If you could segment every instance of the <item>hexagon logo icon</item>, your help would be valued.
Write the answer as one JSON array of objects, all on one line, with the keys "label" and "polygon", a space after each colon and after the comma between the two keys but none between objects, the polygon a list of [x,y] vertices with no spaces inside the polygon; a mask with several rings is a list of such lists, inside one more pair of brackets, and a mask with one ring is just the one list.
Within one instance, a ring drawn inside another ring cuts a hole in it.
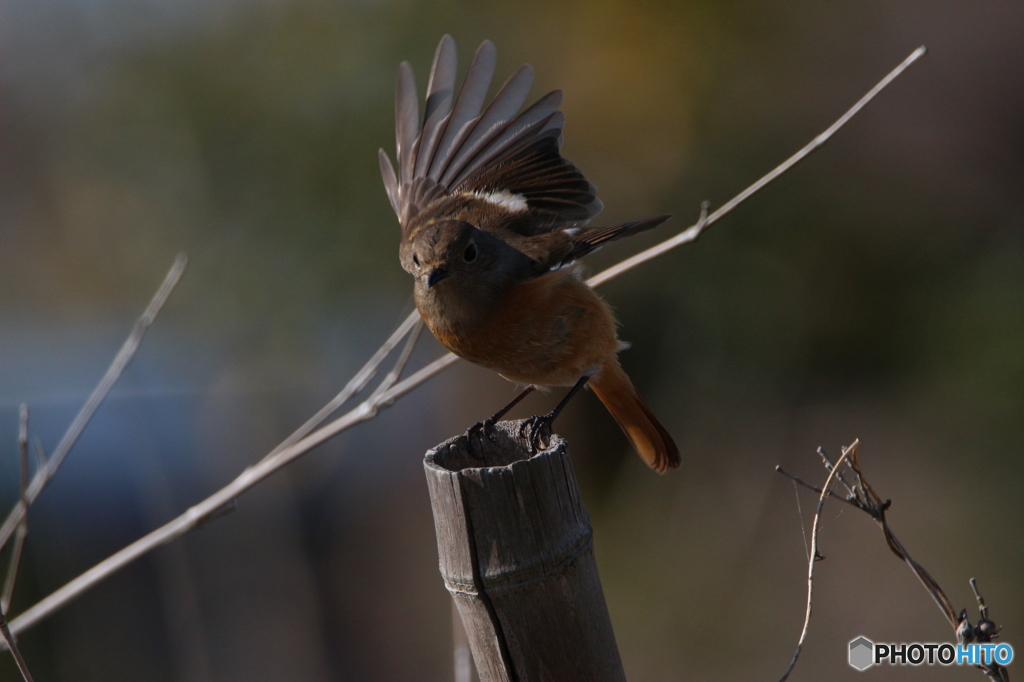
[{"label": "hexagon logo icon", "polygon": [[862,671],[873,665],[873,652],[874,646],[873,642],[862,636],[861,636],[849,642],[849,664],[857,670]]}]

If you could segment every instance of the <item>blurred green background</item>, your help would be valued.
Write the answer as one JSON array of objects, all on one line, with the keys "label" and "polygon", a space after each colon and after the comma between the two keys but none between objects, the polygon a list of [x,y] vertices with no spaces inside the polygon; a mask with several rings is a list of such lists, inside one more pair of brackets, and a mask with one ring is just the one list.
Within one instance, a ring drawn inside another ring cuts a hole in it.
[{"label": "blurred green background", "polygon": [[[464,65],[482,38],[498,44],[498,82],[525,61],[536,67],[535,95],[565,89],[566,153],[601,189],[604,224],[672,211],[674,222],[588,259],[593,272],[694,222],[702,199],[718,206],[815,136],[920,43],[931,52],[813,157],[690,244],[602,288],[622,320],[623,364],[681,446],[685,466],[661,478],[645,469],[591,393],[575,401],[558,426],[569,441],[595,529],[598,561],[627,675],[635,680],[775,680],[789,661],[803,619],[806,567],[800,512],[808,529],[814,501],[772,470],[776,463],[820,483],[819,444],[833,453],[859,436],[862,464],[879,493],[894,500],[889,519],[907,548],[974,618],[968,578],[976,575],[1008,642],[1024,652],[1024,463],[1024,6],[1018,1],[652,2],[461,2],[273,0],[8,0],[0,6],[0,502],[5,509],[17,499],[17,405],[30,404],[33,433],[51,450],[179,251],[191,256],[189,270],[137,357],[35,508],[12,615],[223,485],[294,429],[340,388],[411,307],[409,279],[397,262],[398,230],[378,176],[376,148],[393,149],[392,94],[397,64],[408,58],[423,85],[438,38],[453,33]],[[132,565],[21,637],[36,680],[450,680],[450,602],[440,579],[421,457],[425,450],[494,411],[514,394],[510,383],[462,363],[241,498],[236,512]],[[862,679],[846,663],[846,643],[860,634],[877,641],[948,641],[951,635],[939,612],[866,515],[826,506],[812,630],[793,680]],[[878,679],[980,679],[974,670],[922,668],[863,672]],[[531,396],[517,415],[550,409],[554,395]],[[413,361],[420,365],[442,351],[427,338]],[[0,680],[17,680],[9,655],[2,655]]]}]

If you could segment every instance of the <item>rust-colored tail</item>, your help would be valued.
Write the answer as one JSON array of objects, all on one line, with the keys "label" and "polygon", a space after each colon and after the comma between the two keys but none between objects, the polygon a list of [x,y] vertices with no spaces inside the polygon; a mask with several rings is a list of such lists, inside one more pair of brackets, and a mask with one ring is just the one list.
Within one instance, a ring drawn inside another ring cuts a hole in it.
[{"label": "rust-colored tail", "polygon": [[622,429],[641,458],[653,469],[659,473],[664,473],[670,468],[676,468],[681,464],[678,449],[671,436],[659,422],[634,387],[615,357],[607,362],[601,371],[588,383]]}]

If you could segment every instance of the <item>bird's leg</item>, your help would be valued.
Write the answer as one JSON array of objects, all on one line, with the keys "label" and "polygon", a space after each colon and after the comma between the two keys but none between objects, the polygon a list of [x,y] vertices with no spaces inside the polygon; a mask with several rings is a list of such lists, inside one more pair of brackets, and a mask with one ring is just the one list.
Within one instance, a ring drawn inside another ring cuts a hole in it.
[{"label": "bird's leg", "polygon": [[586,384],[591,376],[583,375],[557,406],[549,414],[531,417],[524,422],[521,434],[528,436],[532,448],[535,452],[540,449],[540,437],[550,438],[551,426],[560,413],[569,402]]},{"label": "bird's leg", "polygon": [[472,449],[472,438],[482,434],[486,435],[497,421],[498,421],[529,394],[535,390],[533,385],[527,387],[522,391],[511,401],[492,416],[471,426],[467,433],[470,438],[469,442]]},{"label": "bird's leg", "polygon": [[535,386],[532,385],[528,386],[511,401],[488,419],[484,423],[489,425],[497,422],[515,406],[528,395],[535,390]]},{"label": "bird's leg", "polygon": [[582,376],[554,410],[544,417],[550,422],[553,422],[564,408],[570,401],[586,384],[590,378],[589,374]]}]

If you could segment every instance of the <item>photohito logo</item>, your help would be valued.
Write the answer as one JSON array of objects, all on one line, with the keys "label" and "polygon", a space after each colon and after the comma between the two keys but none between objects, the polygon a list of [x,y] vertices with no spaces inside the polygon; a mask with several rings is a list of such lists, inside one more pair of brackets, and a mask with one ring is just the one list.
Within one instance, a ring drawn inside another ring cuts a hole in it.
[{"label": "photohito logo", "polygon": [[862,671],[869,667],[873,664],[874,648],[873,643],[862,635],[849,643],[849,664],[858,670]]},{"label": "photohito logo", "polygon": [[1004,666],[1012,662],[1014,653],[1011,645],[1003,643],[998,644],[988,643],[956,644],[946,643],[911,643],[891,644],[874,643],[862,635],[849,642],[848,661],[852,668],[862,671],[873,665],[885,663],[892,665],[979,665],[995,663]]}]

